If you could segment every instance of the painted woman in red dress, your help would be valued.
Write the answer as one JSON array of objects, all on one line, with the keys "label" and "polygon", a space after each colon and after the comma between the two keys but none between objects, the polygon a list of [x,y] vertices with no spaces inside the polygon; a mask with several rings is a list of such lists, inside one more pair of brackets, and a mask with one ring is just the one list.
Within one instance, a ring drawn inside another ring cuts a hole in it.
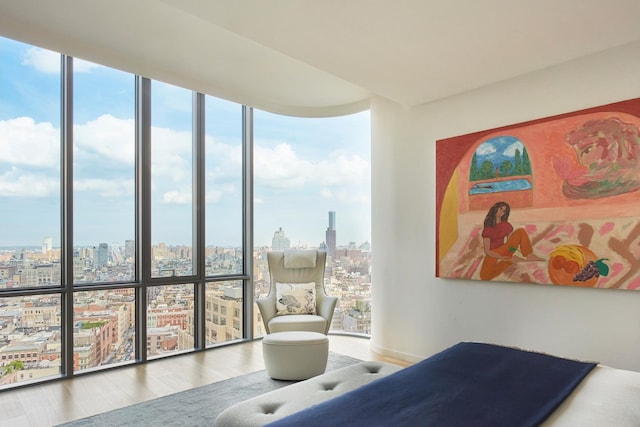
[{"label": "painted woman in red dress", "polygon": [[[529,261],[543,261],[543,259],[534,254],[529,237],[524,229],[519,228],[514,231],[513,227],[508,221],[510,210],[509,204],[505,202],[498,202],[491,207],[485,219],[482,233],[483,241],[483,246],[485,255],[480,273],[480,279],[485,280],[491,280],[499,275],[512,265],[518,262]],[[520,250],[522,257],[515,255],[516,250]]]}]

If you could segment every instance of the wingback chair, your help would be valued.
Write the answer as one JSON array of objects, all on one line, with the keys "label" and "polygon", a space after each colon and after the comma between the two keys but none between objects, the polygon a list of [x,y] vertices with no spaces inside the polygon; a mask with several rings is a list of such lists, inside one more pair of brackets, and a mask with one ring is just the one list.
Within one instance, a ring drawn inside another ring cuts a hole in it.
[{"label": "wingback chair", "polygon": [[270,275],[270,290],[267,296],[256,300],[267,334],[286,331],[310,331],[328,334],[338,297],[329,296],[326,292],[324,286],[324,276],[326,260],[326,252],[314,250],[286,250],[266,253]]}]

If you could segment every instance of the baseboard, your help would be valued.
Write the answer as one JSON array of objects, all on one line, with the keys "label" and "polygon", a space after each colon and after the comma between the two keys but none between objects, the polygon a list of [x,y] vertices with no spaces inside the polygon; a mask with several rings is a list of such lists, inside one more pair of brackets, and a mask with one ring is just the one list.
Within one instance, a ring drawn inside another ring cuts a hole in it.
[{"label": "baseboard", "polygon": [[390,357],[401,360],[413,363],[417,363],[425,358],[424,356],[417,355],[410,353],[399,352],[388,348],[377,345],[372,339],[369,344],[372,351],[383,356]]}]

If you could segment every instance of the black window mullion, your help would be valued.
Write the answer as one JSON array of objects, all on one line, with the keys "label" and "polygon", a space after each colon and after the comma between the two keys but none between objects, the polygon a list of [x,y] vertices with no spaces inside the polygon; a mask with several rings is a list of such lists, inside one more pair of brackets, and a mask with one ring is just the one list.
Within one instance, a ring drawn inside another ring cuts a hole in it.
[{"label": "black window mullion", "polygon": [[193,219],[193,257],[192,261],[196,279],[194,294],[195,299],[194,326],[194,349],[206,349],[205,324],[205,291],[206,284],[204,280],[205,275],[205,168],[205,96],[200,93],[193,92],[193,179],[192,201]]},{"label": "black window mullion", "polygon": [[61,296],[61,305],[62,339],[61,358],[63,362],[61,368],[61,375],[68,377],[73,376],[74,372],[73,317],[73,280],[74,276],[73,255],[73,58],[65,55],[61,55],[61,278],[64,291]]},{"label": "black window mullion", "polygon": [[242,140],[242,144],[243,158],[242,163],[243,187],[243,275],[249,279],[243,279],[243,338],[248,339],[253,339],[254,324],[253,326],[254,298],[253,271],[253,108],[243,105],[242,110],[242,121],[243,125]]},{"label": "black window mullion", "polygon": [[151,279],[151,261],[152,257],[151,236],[151,81],[147,78],[136,76],[136,212],[136,281],[141,284],[136,290],[136,359],[143,362],[147,360],[147,287]]}]

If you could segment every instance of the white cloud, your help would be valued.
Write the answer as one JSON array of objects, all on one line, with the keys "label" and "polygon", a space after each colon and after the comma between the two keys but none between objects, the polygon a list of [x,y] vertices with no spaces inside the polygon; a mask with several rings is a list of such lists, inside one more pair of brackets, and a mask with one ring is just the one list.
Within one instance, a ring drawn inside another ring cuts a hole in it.
[{"label": "white cloud", "polygon": [[227,184],[223,185],[217,186],[215,188],[207,191],[205,197],[205,203],[216,203],[222,200],[225,195],[231,194],[235,194],[237,191],[235,186],[231,184]]},{"label": "white cloud", "polygon": [[315,167],[315,174],[317,180],[325,185],[335,185],[340,187],[360,185],[369,181],[370,175],[370,170],[369,163],[365,160],[355,155],[349,156],[342,152],[335,152],[329,154],[329,159],[319,162]]},{"label": "white cloud", "polygon": [[191,181],[192,171],[192,136],[190,132],[182,132],[164,128],[153,128],[151,145],[152,155],[152,174],[154,178],[168,178],[175,182]]},{"label": "white cloud", "polygon": [[91,153],[95,153],[105,159],[111,159],[121,163],[133,165],[135,160],[135,123],[133,119],[119,119],[107,114],[81,125],[74,126],[74,146],[80,157],[83,151]]},{"label": "white cloud", "polygon": [[164,193],[162,199],[163,203],[170,204],[190,204],[192,197],[190,191],[169,191]]},{"label": "white cloud", "polygon": [[74,181],[74,191],[86,191],[102,197],[118,197],[126,195],[132,195],[135,187],[133,180],[114,179],[116,180],[108,179],[86,179]]},{"label": "white cloud", "polygon": [[362,187],[370,182],[370,165],[366,160],[356,155],[349,155],[343,151],[337,151],[329,154],[327,158],[314,161],[305,160],[298,157],[290,144],[281,143],[270,149],[258,146],[254,150],[254,171],[256,180],[259,184],[276,189],[290,189],[315,186],[323,186],[321,194],[327,198],[335,197],[334,191],[346,189],[350,192],[363,192]]},{"label": "white cloud", "polygon": [[[60,73],[61,67],[61,55],[58,53],[44,49],[35,47],[31,47],[26,51],[22,61],[23,65],[31,66],[38,71],[47,74],[56,74]],[[88,72],[95,68],[100,67],[100,65],[85,61],[80,59],[74,58],[73,65],[74,72]]]},{"label": "white cloud", "polygon": [[[315,192],[325,199],[347,202],[368,202],[368,187],[370,180],[370,165],[367,160],[343,150],[333,152],[316,159],[302,159],[290,143],[280,142],[267,148],[262,144],[254,146],[254,173],[257,185],[279,191],[301,189],[306,192]],[[125,164],[133,170],[135,156],[135,125],[133,119],[122,119],[106,114],[91,121],[74,127],[74,163],[82,163],[82,170],[91,170],[92,162],[102,162],[94,168],[98,176],[79,176],[73,185],[76,191],[90,191],[104,197],[113,197],[131,193],[134,187],[131,179],[112,178],[105,175]],[[190,131],[177,131],[173,129],[154,127],[152,131],[152,169],[154,194],[162,194],[162,203],[183,204],[191,202],[192,164],[192,136]],[[59,130],[49,123],[35,123],[31,118],[24,117],[0,122],[0,161],[15,166],[45,167],[57,172],[60,159]],[[239,185],[243,151],[238,142],[225,144],[208,135],[206,142],[207,166],[207,203],[218,203],[228,196],[242,191]],[[15,175],[12,180],[3,179],[3,195],[17,188],[18,182],[27,182],[34,177],[26,176],[21,180]],[[50,191],[52,187],[43,183],[39,188],[40,192]],[[261,203],[261,199],[256,198],[255,203]],[[21,169],[21,174],[29,173]]]},{"label": "white cloud", "polygon": [[[104,160],[109,159],[124,164],[133,165],[135,160],[135,123],[133,119],[120,119],[106,114],[84,124],[75,126],[74,131],[75,148],[77,152],[76,157],[80,157],[86,154],[93,154]],[[152,160],[152,173],[154,180],[162,180],[167,178],[176,183],[191,181],[192,167],[192,136],[190,131],[178,131],[166,128],[153,127],[151,140]]]},{"label": "white cloud", "polygon": [[40,174],[25,173],[14,167],[0,176],[0,196],[5,197],[44,197],[59,194],[59,177],[53,176],[48,176]]},{"label": "white cloud", "polygon": [[16,165],[25,165],[50,168],[55,168],[59,165],[60,157],[60,132],[51,123],[45,122],[36,124],[32,118],[26,117],[20,117],[4,121],[0,119],[0,162]]},{"label": "white cloud", "polygon": [[241,174],[242,162],[242,153],[241,140],[236,143],[227,144],[220,142],[217,138],[206,135],[205,140],[205,152],[207,159],[206,171],[208,180],[216,182],[223,181],[230,178],[236,178]]},{"label": "white cloud", "polygon": [[270,149],[261,147],[256,145],[254,148],[254,170],[255,178],[262,184],[275,188],[288,188],[304,186],[313,176],[313,171],[314,165],[310,162],[301,159],[297,157],[290,144],[284,143],[279,143],[275,147]]},{"label": "white cloud", "polygon": [[514,157],[515,155],[516,150],[519,150],[522,155],[524,146],[520,141],[516,141],[511,144],[505,148],[503,154],[507,156]]},{"label": "white cloud", "polygon": [[[154,189],[160,192],[164,189],[162,200],[166,204],[180,204],[191,203],[192,196],[191,191],[192,176],[191,149],[191,134],[187,132],[178,132],[168,129],[154,128],[154,136],[152,160],[152,167],[154,183]],[[206,172],[207,190],[205,197],[205,203],[220,203],[226,196],[237,194],[241,189],[235,184],[228,181],[241,182],[242,152],[241,147],[218,142],[215,138],[207,137],[205,143],[205,151],[207,158]]]},{"label": "white cloud", "polygon": [[483,156],[492,154],[496,153],[496,149],[494,145],[492,143],[488,142],[484,142],[478,147],[476,151],[479,155]]},{"label": "white cloud", "polygon": [[60,54],[40,48],[32,47],[27,50],[23,58],[22,64],[30,66],[41,72],[48,74],[53,74],[60,73],[61,59]]},{"label": "white cloud", "polygon": [[[99,177],[78,177],[74,183],[74,190],[92,192],[103,197],[112,197],[131,193],[134,187],[131,179],[104,176],[119,165],[126,165],[133,170],[135,159],[135,124],[133,119],[121,119],[105,114],[84,124],[74,126],[74,164],[81,164],[83,170],[96,171]],[[28,116],[0,122],[0,163],[9,163],[13,168],[22,166],[48,168],[55,172],[54,182],[59,179],[60,147],[60,131],[49,123],[36,123]],[[163,202],[183,204],[191,201],[192,164],[191,133],[156,127],[152,129],[152,165],[153,189],[162,195]],[[209,165],[207,179],[216,185],[207,195],[208,202],[217,202],[226,195],[239,191],[233,184],[224,183],[229,180],[238,180],[241,172],[242,151],[240,147],[219,143],[211,138],[207,138],[207,155],[214,159],[216,165]],[[30,183],[34,176],[17,177],[16,173],[27,174],[26,170],[14,169],[10,180],[6,175],[2,180],[2,194],[8,195],[20,191],[25,194],[40,194],[52,189],[52,185],[29,184],[34,190],[28,187],[21,187],[20,183]]]}]

